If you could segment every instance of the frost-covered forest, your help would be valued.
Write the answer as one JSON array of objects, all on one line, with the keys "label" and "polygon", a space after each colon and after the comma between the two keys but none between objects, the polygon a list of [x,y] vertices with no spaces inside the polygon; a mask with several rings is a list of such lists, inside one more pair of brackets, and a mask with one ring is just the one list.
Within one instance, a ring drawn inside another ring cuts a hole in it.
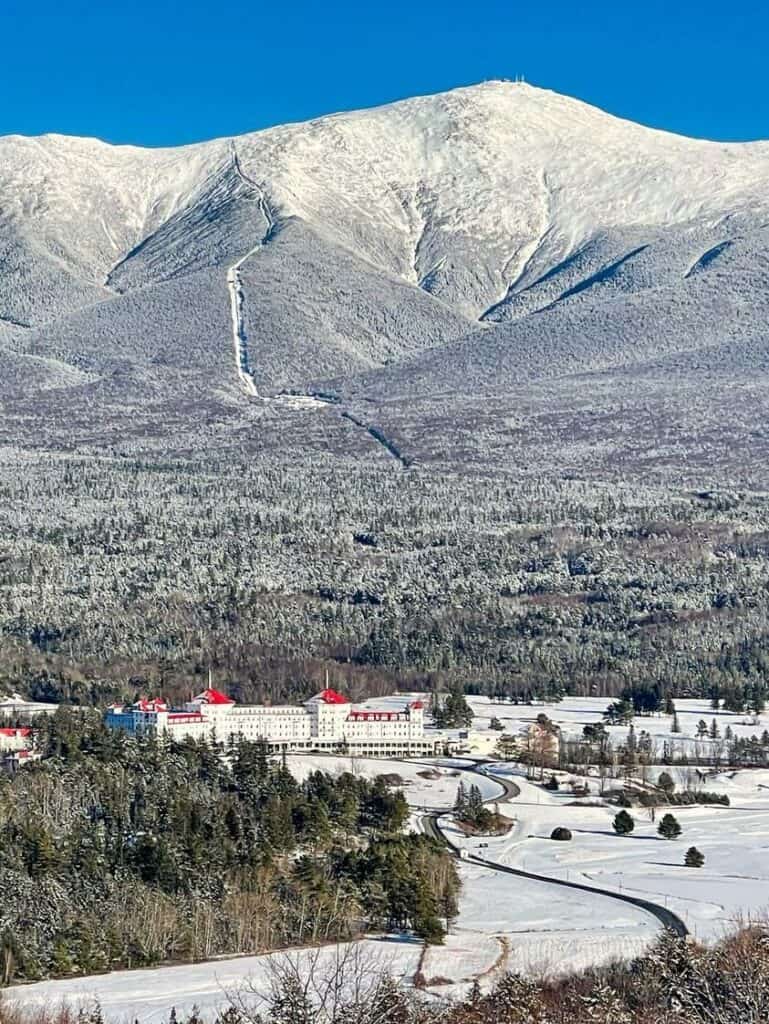
[{"label": "frost-covered forest", "polygon": [[270,761],[261,745],[242,742],[225,757],[204,743],[187,742],[165,746],[150,738],[137,741],[107,730],[97,714],[62,709],[42,722],[38,740],[45,759],[10,779],[0,774],[0,983],[152,964],[353,938],[367,930],[409,929],[428,941],[441,942],[446,922],[456,914],[458,881],[453,861],[440,844],[423,836],[399,834],[409,813],[404,796],[380,778],[371,781],[346,773],[334,778],[318,770],[298,784],[287,768]]},{"label": "frost-covered forest", "polygon": [[316,690],[328,669],[335,684],[357,698],[413,684],[438,689],[456,683],[489,694],[616,694],[633,681],[658,682],[675,695],[707,693],[714,683],[750,682],[765,676],[768,605],[769,500],[765,494],[734,489],[698,491],[682,486],[456,473],[436,469],[405,471],[392,459],[366,461],[327,456],[235,455],[114,457],[29,452],[5,455],[0,488],[0,652],[4,685],[43,699],[92,704],[146,690],[186,698],[211,665],[216,681],[242,700],[303,698]]}]

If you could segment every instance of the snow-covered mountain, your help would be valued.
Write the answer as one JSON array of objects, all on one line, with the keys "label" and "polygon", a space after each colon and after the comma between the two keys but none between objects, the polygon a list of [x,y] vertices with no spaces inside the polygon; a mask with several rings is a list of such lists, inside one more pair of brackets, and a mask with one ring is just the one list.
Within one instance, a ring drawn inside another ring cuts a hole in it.
[{"label": "snow-covered mountain", "polygon": [[581,102],[520,83],[491,83],[178,149],[143,149],[59,136],[0,138],[0,362],[4,367],[0,398],[81,388],[98,404],[105,391],[118,403],[121,386],[134,400],[187,390],[239,402],[251,393],[334,380],[336,389],[380,395],[385,389],[450,389],[469,379],[479,391],[522,378],[624,366],[701,347],[748,340],[753,357],[765,334],[769,203],[769,143],[725,144],[687,139],[622,121]]}]

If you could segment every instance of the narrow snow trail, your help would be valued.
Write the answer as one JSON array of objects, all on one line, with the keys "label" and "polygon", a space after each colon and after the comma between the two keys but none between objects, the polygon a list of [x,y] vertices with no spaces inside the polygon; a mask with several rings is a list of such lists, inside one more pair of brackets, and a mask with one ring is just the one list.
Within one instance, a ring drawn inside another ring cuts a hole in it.
[{"label": "narrow snow trail", "polygon": [[243,263],[261,247],[261,242],[260,245],[251,250],[235,263],[228,268],[226,278],[230,297],[233,339],[237,373],[245,389],[251,396],[259,397],[249,361],[247,337],[245,325],[244,308],[244,296],[242,283],[239,271]]},{"label": "narrow snow trail", "polygon": [[245,185],[256,192],[258,206],[267,225],[267,230],[257,244],[227,269],[226,278],[230,298],[233,342],[238,376],[248,394],[254,397],[260,397],[254,378],[249,353],[247,332],[244,311],[245,297],[240,269],[246,261],[261,250],[268,242],[275,230],[276,222],[261,186],[242,171],[234,141],[231,145],[234,168],[238,176]]}]

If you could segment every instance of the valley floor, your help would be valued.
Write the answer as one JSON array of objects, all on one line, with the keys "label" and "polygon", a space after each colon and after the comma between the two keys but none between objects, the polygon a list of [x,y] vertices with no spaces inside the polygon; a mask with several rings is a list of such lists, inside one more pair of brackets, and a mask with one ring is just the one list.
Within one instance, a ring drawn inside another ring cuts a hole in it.
[{"label": "valley floor", "polygon": [[[673,807],[684,833],[673,843],[657,837],[656,826],[641,808],[631,809],[637,825],[632,835],[618,838],[611,827],[616,807],[596,805],[596,780],[590,799],[576,801],[565,785],[556,793],[526,779],[519,766],[498,762],[469,773],[477,764],[462,758],[428,762],[303,755],[288,757],[289,768],[301,779],[313,770],[350,771],[369,777],[387,773],[404,791],[412,809],[411,828],[421,828],[423,811],[446,811],[440,825],[452,842],[490,861],[543,875],[642,897],[676,912],[695,936],[710,942],[769,907],[769,871],[765,868],[769,840],[769,770],[713,772],[701,785],[730,796],[731,806]],[[506,972],[556,974],[640,954],[659,932],[659,922],[645,911],[612,898],[500,873],[477,862],[458,862],[463,886],[459,913],[444,946],[423,948],[421,943],[402,936],[371,938],[359,944],[366,957],[410,986],[418,975],[432,998],[458,997],[476,980],[487,990]],[[5,997],[25,1008],[64,1001],[78,1005],[98,998],[110,1024],[154,1024],[164,1020],[173,1005],[181,1012],[198,1005],[205,1017],[226,1002],[227,995],[247,987],[252,1000],[269,990],[269,957],[240,957],[193,965],[120,972],[102,976],[44,982],[8,990]],[[521,793],[501,810],[515,821],[506,837],[482,839],[463,837],[448,817],[460,781],[479,783],[485,800],[501,799],[500,775],[514,781]],[[599,720],[605,700],[569,698],[556,705],[496,705],[484,699],[472,699],[479,729],[495,715],[511,733],[543,711],[560,724],[565,735],[576,735],[585,723]],[[682,732],[673,737],[687,743],[699,718],[713,718],[705,702],[679,701]],[[722,725],[728,719],[735,733],[761,731],[763,723],[720,713]],[[669,734],[670,720],[663,716],[635,721],[662,739]],[[694,844],[706,855],[701,870],[683,867],[683,852]],[[667,768],[682,789],[694,784],[696,768]],[[556,844],[548,837],[555,826],[569,827],[573,841]],[[321,951],[320,964],[331,964],[337,952],[332,946]],[[650,768],[654,780],[663,767]],[[627,727],[611,727],[618,735]]]}]

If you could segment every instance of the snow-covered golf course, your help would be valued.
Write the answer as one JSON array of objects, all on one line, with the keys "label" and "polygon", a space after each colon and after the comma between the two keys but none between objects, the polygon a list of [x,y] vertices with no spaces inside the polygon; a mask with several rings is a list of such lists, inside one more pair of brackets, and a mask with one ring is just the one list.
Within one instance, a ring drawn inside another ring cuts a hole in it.
[{"label": "snow-covered golf course", "polygon": [[[430,762],[394,761],[298,754],[286,759],[290,769],[301,779],[314,770],[388,776],[389,784],[402,788],[412,809],[409,828],[424,829],[427,813],[444,811],[438,822],[450,842],[490,861],[541,875],[641,897],[675,912],[695,937],[709,941],[769,907],[769,770],[751,769],[697,773],[697,768],[650,766],[647,774],[653,783],[663,770],[672,775],[679,788],[699,787],[729,796],[730,805],[696,805],[672,807],[683,833],[675,842],[660,838],[649,811],[632,807],[635,828],[631,835],[617,836],[611,825],[618,808],[600,800],[594,777],[588,797],[574,798],[567,773],[560,773],[561,789],[554,792],[527,778],[519,764],[500,762],[479,765],[470,759],[456,758]],[[660,922],[646,911],[604,895],[505,874],[482,864],[460,860],[458,866],[463,884],[460,911],[444,946],[427,948],[405,936],[367,939],[365,953],[410,985],[418,974],[434,998],[457,994],[475,981],[488,988],[505,972],[554,973],[640,954],[659,932]],[[267,957],[245,957],[195,965],[122,972],[97,977],[45,982],[10,990],[6,995],[27,1008],[48,1002],[100,1000],[108,1021],[161,1022],[171,1006],[210,1013],[246,982],[258,993],[269,987]],[[600,721],[607,699],[569,698],[554,705],[499,705],[473,698],[474,729],[485,730],[496,717],[508,735],[520,732],[542,712],[559,725],[565,738],[579,735],[584,725]],[[514,780],[519,794],[499,809],[514,822],[505,836],[469,839],[460,833],[449,815],[460,782],[478,784],[486,801],[502,800],[505,791],[494,777]],[[769,715],[752,719],[709,709],[705,701],[681,701],[676,703],[681,733],[672,734],[670,716],[639,717],[634,724],[662,741],[693,742],[699,720],[718,718],[720,734],[728,725],[735,736],[760,734],[769,724]],[[684,851],[694,845],[706,856],[702,868],[683,867]],[[572,830],[571,842],[554,842],[549,835],[558,825]],[[608,726],[615,743],[627,735],[628,726]],[[331,947],[321,956],[334,958]]]}]

